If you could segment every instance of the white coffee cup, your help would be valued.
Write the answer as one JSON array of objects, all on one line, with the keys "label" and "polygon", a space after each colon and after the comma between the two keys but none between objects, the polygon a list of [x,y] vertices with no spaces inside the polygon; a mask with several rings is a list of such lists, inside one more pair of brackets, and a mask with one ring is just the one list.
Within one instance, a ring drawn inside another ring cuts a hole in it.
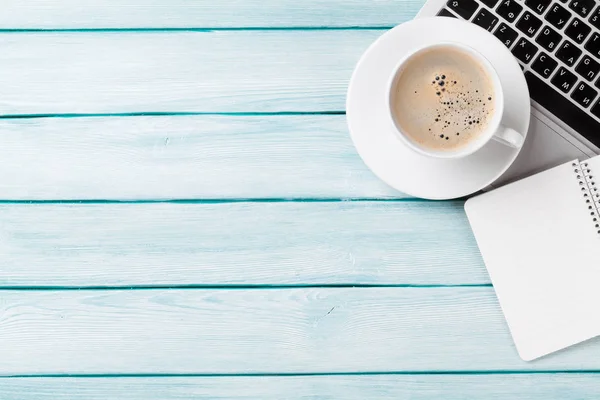
[{"label": "white coffee cup", "polygon": [[[410,148],[416,152],[429,157],[450,159],[463,158],[479,150],[492,139],[512,148],[520,148],[524,141],[524,136],[518,132],[501,124],[504,111],[504,98],[502,86],[497,72],[486,58],[474,49],[462,44],[450,42],[445,42],[420,48],[408,55],[398,63],[388,83],[386,92],[387,96],[387,108],[386,113],[398,137]],[[393,92],[398,78],[407,62],[412,58],[426,51],[449,48],[467,53],[485,70],[492,82],[494,97],[494,112],[485,129],[465,145],[453,150],[437,150],[425,147],[416,142],[402,129],[395,116],[393,104]]]}]

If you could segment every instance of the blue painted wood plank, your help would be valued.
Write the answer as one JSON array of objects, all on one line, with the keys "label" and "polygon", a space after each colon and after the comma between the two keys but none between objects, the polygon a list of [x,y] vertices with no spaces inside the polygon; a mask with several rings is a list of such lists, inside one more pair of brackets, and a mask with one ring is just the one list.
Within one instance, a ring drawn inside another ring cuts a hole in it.
[{"label": "blue painted wood plank", "polygon": [[192,116],[0,119],[1,142],[0,151],[0,200],[138,199],[317,198],[401,198],[405,196],[384,184],[369,171],[356,152],[347,131],[345,115],[302,115],[298,116]]},{"label": "blue painted wood plank", "polygon": [[442,285],[489,284],[489,280],[460,202],[253,202],[210,204],[151,203],[143,204],[0,204],[0,286],[85,286],[264,285]]},{"label": "blue painted wood plank", "polygon": [[0,18],[0,29],[59,29],[144,28],[178,28],[283,27],[351,27],[392,26],[412,18],[423,2],[422,0],[304,0],[300,2],[292,0],[194,0],[87,0],[84,7],[78,0],[3,0]]},{"label": "blue painted wood plank", "polygon": [[361,54],[384,30],[377,30],[299,31],[154,32],[30,33],[0,33],[0,94],[0,114],[115,113],[142,112],[276,112],[299,111],[310,112],[343,111],[348,80]]},{"label": "blue painted wood plank", "polygon": [[358,372],[521,371],[543,371],[600,370],[600,341],[595,339],[532,363],[519,360],[492,288],[358,288],[246,289],[130,290],[0,291],[0,375],[71,374],[255,374]]},{"label": "blue painted wood plank", "polygon": [[261,399],[265,400],[294,399],[332,400],[343,399],[372,399],[451,400],[484,398],[488,400],[509,400],[520,399],[537,400],[560,399],[595,399],[600,397],[599,375],[593,374],[548,374],[454,375],[381,375],[345,376],[233,377],[163,377],[141,378],[16,378],[0,379],[0,397],[4,400],[98,400],[112,399],[127,400],[184,399]]}]

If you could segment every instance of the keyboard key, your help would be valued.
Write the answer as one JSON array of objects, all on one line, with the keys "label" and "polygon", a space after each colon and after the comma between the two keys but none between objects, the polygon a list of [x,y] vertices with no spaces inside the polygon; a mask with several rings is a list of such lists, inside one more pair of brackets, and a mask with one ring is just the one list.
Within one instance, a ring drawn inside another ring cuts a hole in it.
[{"label": "keyboard key", "polygon": [[[574,104],[567,98],[531,72],[527,71],[525,74],[529,89],[531,98],[552,113],[559,119],[593,143],[600,147],[600,122],[597,122],[593,117],[589,115]],[[599,113],[598,117],[600,117],[600,108]]]},{"label": "keyboard key", "polygon": [[584,107],[588,107],[591,103],[593,99],[597,96],[597,91],[585,83],[580,82],[572,93],[571,98]]},{"label": "keyboard key", "polygon": [[550,9],[550,11],[546,14],[545,19],[549,22],[556,27],[560,29],[564,27],[567,21],[568,21],[572,14],[567,10],[563,7],[555,3]]},{"label": "keyboard key", "polygon": [[573,10],[578,14],[583,17],[585,17],[590,14],[595,4],[595,0],[574,0],[569,4],[569,8]]},{"label": "keyboard key", "polygon": [[581,50],[577,48],[574,44],[567,40],[563,42],[563,43],[559,49],[556,53],[556,57],[563,62],[569,66],[573,66],[578,58],[581,56],[582,52]]},{"label": "keyboard key", "polygon": [[541,15],[547,8],[551,3],[552,0],[526,0],[525,5],[532,9],[536,13]]},{"label": "keyboard key", "polygon": [[568,93],[576,82],[578,78],[574,74],[570,72],[564,67],[560,67],[557,72],[551,80],[551,83],[565,93]]},{"label": "keyboard key", "polygon": [[562,40],[562,36],[557,32],[553,29],[551,27],[545,26],[540,33],[536,39],[536,42],[546,49],[551,52],[557,47],[558,43]]},{"label": "keyboard key", "polygon": [[590,38],[586,43],[584,48],[594,55],[596,57],[600,58],[600,34],[596,32],[594,32]]},{"label": "keyboard key", "polygon": [[448,17],[457,18],[456,16],[446,9],[444,8],[438,12],[437,16],[441,16]]},{"label": "keyboard key", "polygon": [[495,8],[493,7],[497,4],[498,0],[481,0],[482,3],[491,8]]},{"label": "keyboard key", "polygon": [[531,38],[535,34],[542,25],[542,21],[536,17],[528,11],[526,11],[516,24],[517,29],[518,29]]},{"label": "keyboard key", "polygon": [[576,72],[587,80],[592,81],[597,76],[600,71],[600,64],[594,60],[588,55],[584,55],[583,59],[579,63],[575,69]]},{"label": "keyboard key", "polygon": [[545,78],[549,78],[552,73],[558,65],[558,62],[553,59],[549,56],[546,53],[542,52],[535,61],[532,65],[532,69],[538,73]]},{"label": "keyboard key", "polygon": [[573,39],[576,43],[581,44],[591,31],[591,28],[578,18],[574,18],[573,20],[565,30],[566,35]]},{"label": "keyboard key", "polygon": [[518,37],[518,33],[514,30],[504,23],[501,23],[494,33],[495,36],[499,39],[509,48],[510,48],[512,44],[516,39]]},{"label": "keyboard key", "polygon": [[597,117],[600,118],[600,99],[594,106],[591,110],[592,114],[593,114]]},{"label": "keyboard key", "polygon": [[521,61],[526,64],[530,61],[537,52],[538,51],[537,47],[530,42],[524,38],[521,38],[517,43],[513,49],[512,52],[515,57]]},{"label": "keyboard key", "polygon": [[596,8],[596,9],[592,15],[589,20],[592,25],[597,28],[600,29],[600,6]]},{"label": "keyboard key", "polygon": [[491,31],[498,21],[498,18],[489,11],[485,9],[481,9],[472,21],[472,22],[481,27],[489,31]]},{"label": "keyboard key", "polygon": [[510,22],[514,22],[514,21],[523,9],[523,7],[514,0],[503,0],[499,7],[496,10],[497,14],[501,16]]},{"label": "keyboard key", "polygon": [[448,8],[449,8],[455,12],[460,16],[465,19],[470,19],[470,18],[478,8],[478,3],[474,0],[449,0],[447,4]]}]

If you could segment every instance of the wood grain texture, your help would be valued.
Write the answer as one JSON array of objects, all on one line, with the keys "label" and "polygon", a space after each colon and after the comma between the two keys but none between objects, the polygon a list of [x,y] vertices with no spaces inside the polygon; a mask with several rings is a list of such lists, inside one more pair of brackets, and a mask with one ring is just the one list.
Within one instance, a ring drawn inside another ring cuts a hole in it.
[{"label": "wood grain texture", "polygon": [[0,29],[68,29],[79,28],[88,29],[117,28],[200,28],[279,27],[389,27],[411,19],[422,4],[423,0],[304,0],[300,2],[292,0],[194,0],[87,0],[83,2],[75,0],[3,0],[0,18]]},{"label": "wood grain texture", "polygon": [[210,374],[419,371],[535,371],[600,370],[600,340],[594,340],[529,364],[520,360],[515,350],[492,288],[347,288],[174,290],[0,291],[0,375],[61,374],[162,374],[167,373]]},{"label": "wood grain texture", "polygon": [[153,199],[302,198],[400,198],[405,196],[390,188],[374,176],[363,163],[352,144],[343,115],[306,115],[300,116],[166,116],[141,117],[0,119],[1,146],[0,153],[0,200],[22,200],[117,199],[122,200]]},{"label": "wood grain texture", "polygon": [[163,203],[127,204],[0,204],[0,286],[83,286],[216,285],[421,284],[485,284],[489,281],[460,202],[303,202],[196,204]]},{"label": "wood grain texture", "polygon": [[484,398],[488,400],[508,400],[521,399],[536,400],[565,399],[595,399],[600,397],[599,375],[595,374],[504,374],[500,375],[383,375],[349,376],[231,377],[184,377],[124,378],[8,378],[0,379],[0,397],[5,400],[104,400],[108,398],[116,400],[192,399],[262,399],[267,400],[294,399],[334,400],[343,399],[435,400],[442,399],[452,400]]},{"label": "wood grain texture", "polygon": [[343,30],[331,31],[111,32],[63,33],[0,33],[0,91],[0,114],[105,113],[149,112],[270,112],[295,111],[343,111],[347,86],[353,69],[361,54],[384,31],[380,30]]}]

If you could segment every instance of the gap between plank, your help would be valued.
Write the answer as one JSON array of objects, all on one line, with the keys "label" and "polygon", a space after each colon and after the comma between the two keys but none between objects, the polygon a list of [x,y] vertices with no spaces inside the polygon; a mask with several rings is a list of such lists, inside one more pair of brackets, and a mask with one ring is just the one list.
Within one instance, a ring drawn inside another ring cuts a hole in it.
[{"label": "gap between plank", "polygon": [[341,283],[337,284],[259,284],[245,285],[233,284],[229,285],[201,284],[161,285],[121,285],[99,286],[6,286],[0,285],[0,291],[111,291],[134,290],[192,290],[196,289],[207,290],[247,290],[251,289],[266,290],[285,290],[319,288],[410,288],[420,289],[443,288],[486,288],[493,287],[492,284],[386,284],[366,284]]},{"label": "gap between plank", "polygon": [[154,116],[158,117],[169,116],[237,116],[241,117],[264,116],[293,116],[316,115],[346,115],[346,111],[290,111],[268,112],[175,112],[177,111],[169,112],[142,111],[142,112],[106,113],[75,113],[43,114],[0,114],[0,119],[28,119],[51,118],[95,118],[118,117],[150,117]]},{"label": "gap between plank", "polygon": [[137,374],[133,373],[117,374],[38,374],[10,375],[1,376],[0,379],[31,378],[141,378],[198,377],[281,377],[324,376],[356,376],[361,375],[365,376],[390,375],[500,375],[526,375],[571,374],[599,374],[600,370],[512,370],[478,371],[393,371],[371,372],[327,372],[305,373],[279,373],[213,374],[195,374],[191,373],[177,374],[164,373],[150,374]]},{"label": "gap between plank", "polygon": [[191,204],[220,204],[243,203],[345,203],[352,203],[375,202],[382,203],[386,202],[391,203],[405,203],[414,202],[433,203],[437,201],[417,198],[238,198],[240,199],[233,198],[229,199],[146,199],[134,200],[102,199],[84,199],[80,200],[74,199],[52,200],[0,200],[0,205],[5,204],[107,204],[151,204],[158,203]]},{"label": "gap between plank", "polygon": [[286,27],[267,27],[255,26],[253,27],[181,27],[177,28],[173,27],[153,28],[48,28],[0,28],[0,33],[83,33],[106,32],[201,32],[238,31],[329,31],[333,30],[337,31],[344,30],[389,30],[395,26],[308,26]]}]

